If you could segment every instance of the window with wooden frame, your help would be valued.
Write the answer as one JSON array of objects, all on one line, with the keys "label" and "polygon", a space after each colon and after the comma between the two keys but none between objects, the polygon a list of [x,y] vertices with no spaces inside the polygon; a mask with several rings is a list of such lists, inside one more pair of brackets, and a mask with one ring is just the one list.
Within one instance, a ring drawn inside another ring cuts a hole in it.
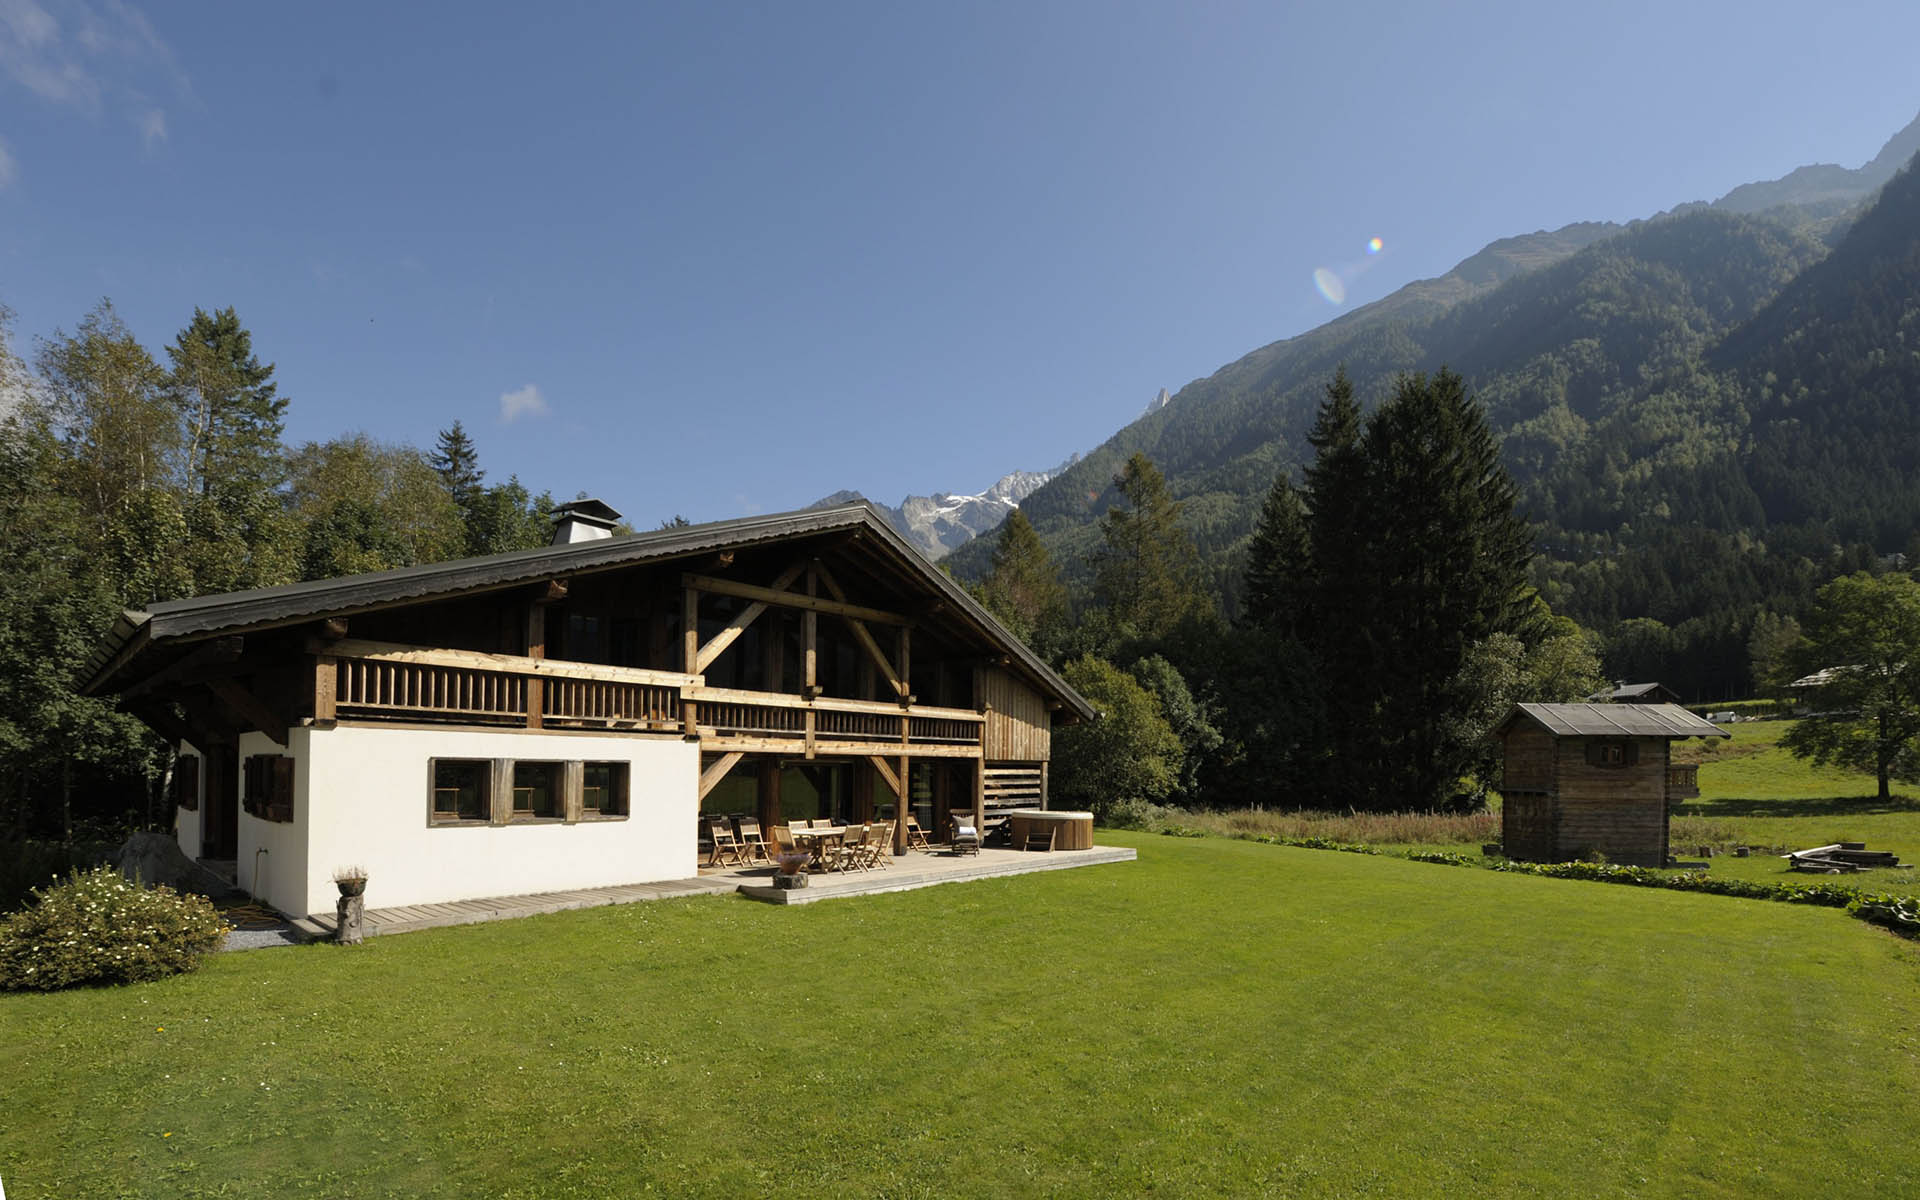
[{"label": "window with wooden frame", "polygon": [[1638,764],[1638,746],[1631,741],[1589,739],[1586,743],[1586,758],[1588,765],[1609,768],[1622,768]]},{"label": "window with wooden frame", "polygon": [[515,762],[512,767],[512,796],[511,819],[517,821],[560,819],[565,816],[565,764],[558,762]]},{"label": "window with wooden frame", "polygon": [[429,818],[431,824],[483,823],[490,820],[493,783],[493,762],[485,759],[433,759],[432,778]]},{"label": "window with wooden frame", "polygon": [[176,758],[171,784],[171,794],[176,807],[188,811],[197,811],[199,807],[200,758],[196,755],[182,754]]},{"label": "window with wooden frame", "polygon": [[288,823],[294,821],[294,759],[283,755],[252,755],[245,760],[243,771],[243,810],[257,818],[278,823]]},{"label": "window with wooden frame", "polygon": [[629,764],[625,762],[587,762],[583,765],[581,813],[583,818],[602,818],[625,817],[629,814],[628,792]]}]

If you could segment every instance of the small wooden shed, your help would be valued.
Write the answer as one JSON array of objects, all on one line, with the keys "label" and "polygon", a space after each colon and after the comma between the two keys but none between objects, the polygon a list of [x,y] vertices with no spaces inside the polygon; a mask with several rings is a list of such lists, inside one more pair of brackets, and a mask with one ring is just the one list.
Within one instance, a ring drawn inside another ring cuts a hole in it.
[{"label": "small wooden shed", "polygon": [[1698,795],[1696,767],[1671,763],[1671,742],[1692,737],[1730,737],[1726,731],[1672,704],[1520,704],[1494,730],[1504,750],[1502,836],[1504,854],[1511,859],[1541,862],[1571,861],[1599,853],[1612,863],[1659,867],[1668,862],[1668,814],[1674,801]]}]

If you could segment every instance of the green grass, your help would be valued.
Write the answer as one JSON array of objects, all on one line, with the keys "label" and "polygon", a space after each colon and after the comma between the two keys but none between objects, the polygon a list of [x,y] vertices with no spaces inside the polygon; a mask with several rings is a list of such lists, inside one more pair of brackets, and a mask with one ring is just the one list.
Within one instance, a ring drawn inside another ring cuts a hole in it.
[{"label": "green grass", "polygon": [[[1777,852],[1845,841],[1864,841],[1871,849],[1892,851],[1909,863],[1920,863],[1920,802],[1896,789],[1889,802],[1877,799],[1877,781],[1870,775],[1814,766],[1793,756],[1778,744],[1793,722],[1767,721],[1731,725],[1732,739],[1722,742],[1677,744],[1676,761],[1698,761],[1701,796],[1676,808],[1673,843],[1675,855],[1689,857],[1701,842],[1718,846],[1751,845],[1767,852],[1747,859],[1720,856],[1711,860],[1712,874],[1788,883],[1828,878],[1790,873]],[[1862,888],[1920,894],[1919,872],[1877,871],[1843,877],[1842,881]]]},{"label": "green grass", "polygon": [[0,1061],[10,1097],[0,1167],[8,1197],[338,1195],[872,1195],[1725,1196],[1920,1194],[1920,1162],[1906,1152],[1920,1067],[1920,949],[1835,911],[1531,878],[1226,840],[1103,834],[1140,847],[1140,862],[780,909],[729,898],[657,902],[377,939],[360,948],[316,947],[223,955],[196,975],[120,990],[0,997]]}]

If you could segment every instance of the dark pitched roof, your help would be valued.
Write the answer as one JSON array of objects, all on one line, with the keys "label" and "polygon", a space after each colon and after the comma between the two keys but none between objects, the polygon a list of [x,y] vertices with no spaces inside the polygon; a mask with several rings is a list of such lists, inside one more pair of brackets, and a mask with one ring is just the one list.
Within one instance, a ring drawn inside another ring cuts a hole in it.
[{"label": "dark pitched roof", "polygon": [[144,611],[126,611],[101,641],[87,663],[85,691],[95,691],[148,644],[266,629],[383,608],[406,602],[490,591],[578,572],[649,563],[823,533],[857,529],[870,534],[896,556],[929,591],[939,594],[985,636],[1003,647],[1021,671],[1085,720],[1097,715],[1091,705],[957,584],[916,550],[864,501],[835,507],[741,518],[263,589],[203,596],[152,604]]},{"label": "dark pitched roof", "polygon": [[1576,703],[1556,704],[1523,703],[1518,705],[1496,728],[1496,733],[1503,733],[1517,721],[1525,717],[1558,736],[1638,737],[1643,736],[1678,738],[1701,737],[1731,737],[1730,733],[1677,706],[1669,704]]},{"label": "dark pitched roof", "polygon": [[1587,698],[1589,702],[1623,701],[1632,702],[1663,694],[1679,698],[1674,691],[1657,682],[1637,683],[1629,683],[1621,682],[1612,687],[1593,694]]}]

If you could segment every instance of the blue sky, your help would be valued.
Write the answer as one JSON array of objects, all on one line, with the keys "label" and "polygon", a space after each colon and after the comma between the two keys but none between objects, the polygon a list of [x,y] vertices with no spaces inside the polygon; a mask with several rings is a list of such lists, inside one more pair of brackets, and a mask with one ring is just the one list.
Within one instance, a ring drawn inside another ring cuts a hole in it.
[{"label": "blue sky", "polygon": [[843,487],[895,503],[908,492],[980,490],[1010,468],[1042,469],[1104,440],[1155,396],[1339,313],[1312,286],[1313,269],[1363,262],[1348,308],[1445,269],[1495,238],[1585,219],[1629,220],[1821,160],[1856,167],[1920,110],[1920,5],[1901,3],[1332,4],[1134,3],[643,5],[147,5],[0,0],[0,302],[14,308],[19,351],[108,296],[156,354],[198,307],[236,306],[291,399],[291,440],[359,431],[425,446],[456,417],[475,435],[489,476],[604,497],[643,527],[676,512],[701,520],[796,507]]}]

